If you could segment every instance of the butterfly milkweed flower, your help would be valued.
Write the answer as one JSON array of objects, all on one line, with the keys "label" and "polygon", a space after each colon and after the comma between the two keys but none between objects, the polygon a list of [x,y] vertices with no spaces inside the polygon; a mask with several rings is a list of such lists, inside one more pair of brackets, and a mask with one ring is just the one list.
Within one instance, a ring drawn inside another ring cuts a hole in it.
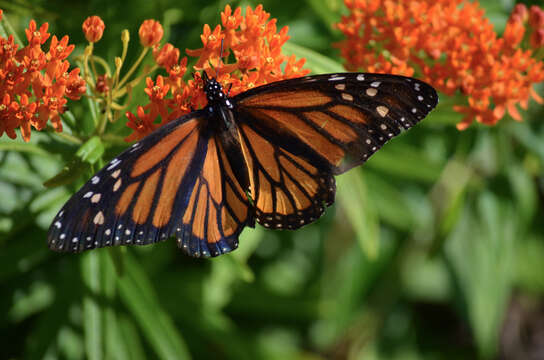
[{"label": "butterfly milkweed flower", "polygon": [[542,104],[542,100],[533,89],[533,84],[544,81],[544,66],[542,61],[544,26],[544,14],[541,8],[534,6],[529,10],[522,3],[516,6],[509,19],[502,37],[498,36],[477,1],[455,0],[416,0],[410,1],[396,0],[344,0],[349,12],[337,25],[346,38],[337,44],[349,70],[363,69],[370,72],[394,73],[411,76],[416,72],[425,80],[442,92],[449,95],[460,93],[466,96],[466,103],[453,108],[465,117],[456,127],[464,130],[474,121],[493,126],[507,113],[516,120],[522,120],[517,107],[526,108],[530,97]]},{"label": "butterfly milkweed flower", "polygon": [[152,19],[149,19],[144,21],[141,25],[139,29],[139,36],[141,44],[145,47],[153,46],[158,44],[162,38],[164,33],[162,25],[159,22]]},{"label": "butterfly milkweed flower", "polygon": [[69,37],[64,35],[60,40],[53,34],[47,52],[42,49],[50,37],[48,30],[49,24],[44,22],[39,28],[35,21],[31,20],[29,25],[25,32],[28,45],[21,48],[15,43],[13,34],[5,38],[0,36],[0,113],[0,136],[6,133],[11,139],[16,137],[15,129],[19,128],[23,139],[29,142],[31,135],[31,127],[40,130],[45,128],[48,120],[57,132],[63,131],[60,116],[65,111],[67,99],[78,100],[86,90],[86,84],[80,76],[80,69],[76,68],[70,71],[70,64],[66,59],[73,50],[75,45],[68,45]]},{"label": "butterfly milkweed flower", "polygon": [[91,43],[98,42],[102,37],[105,29],[105,25],[102,19],[98,16],[91,16],[86,18],[82,25],[82,29],[86,39]]},{"label": "butterfly milkweed flower", "polygon": [[[276,19],[270,19],[270,14],[264,11],[261,4],[255,8],[247,7],[243,16],[241,7],[233,11],[228,4],[220,15],[222,24],[213,28],[206,24],[201,35],[202,48],[185,51],[188,56],[196,59],[194,70],[204,70],[211,76],[216,77],[225,89],[230,89],[229,95],[233,96],[250,88],[279,80],[300,77],[308,74],[309,70],[303,68],[305,60],[282,54],[281,48],[289,38],[287,26],[277,32]],[[155,63],[166,71],[166,76],[158,75],[155,80],[147,78],[145,91],[151,103],[137,108],[137,114],[127,113],[129,127],[133,129],[133,133],[127,137],[126,142],[140,139],[159,127],[181,116],[206,105],[207,101],[201,86],[200,73],[195,73],[194,78],[188,81],[182,80],[187,71],[188,57],[180,58],[181,51],[170,44],[156,45],[162,36],[162,26],[158,32],[158,22],[151,20],[140,28],[140,38],[143,46],[152,46]],[[230,63],[226,63],[223,59],[235,59]],[[223,40],[223,52],[221,55],[221,44]]]}]

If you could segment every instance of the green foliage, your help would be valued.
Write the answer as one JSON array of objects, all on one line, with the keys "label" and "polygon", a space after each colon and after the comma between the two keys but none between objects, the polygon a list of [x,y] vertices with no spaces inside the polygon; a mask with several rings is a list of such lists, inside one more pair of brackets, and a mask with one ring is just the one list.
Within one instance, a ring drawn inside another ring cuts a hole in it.
[{"label": "green foliage", "polygon": [[[442,97],[440,107],[418,126],[388,144],[363,166],[338,178],[338,200],[318,222],[294,232],[246,229],[241,237],[239,250],[211,261],[186,258],[171,241],[144,248],[102,249],[79,255],[57,254],[47,250],[46,231],[56,211],[99,166],[125,147],[121,139],[127,134],[123,118],[108,127],[109,138],[90,136],[100,114],[97,108],[70,102],[70,114],[63,119],[68,129],[62,138],[50,132],[33,133],[31,143],[0,137],[0,318],[1,358],[50,359],[217,359],[313,359],[336,358],[363,359],[419,359],[498,358],[514,342],[518,324],[508,321],[513,311],[526,323],[538,315],[544,305],[544,232],[542,224],[544,213],[544,108],[532,103],[521,124],[507,118],[492,128],[476,125],[461,133],[453,126],[461,118],[451,110],[457,99]],[[134,40],[141,21],[151,17],[163,22],[168,40],[180,48],[198,48],[203,24],[215,25],[226,2],[214,0],[203,7],[202,2],[177,0],[114,2],[101,0],[81,1],[40,0],[31,2],[0,2],[20,36],[30,18],[50,22],[54,34],[69,34],[79,53],[85,46],[80,24],[88,15],[99,14],[107,24],[106,33],[95,49],[110,61],[121,52],[120,30],[128,27]],[[263,4],[281,26],[290,25],[292,41],[285,46],[284,53],[304,57],[314,73],[342,71],[341,61],[332,45],[340,36],[331,26],[344,10],[340,0],[293,2],[274,0]],[[504,24],[511,2],[485,1],[499,30]],[[142,91],[135,88],[135,104],[146,101]],[[130,47],[128,57],[136,57],[136,46]],[[83,142],[69,134],[82,134]]]}]

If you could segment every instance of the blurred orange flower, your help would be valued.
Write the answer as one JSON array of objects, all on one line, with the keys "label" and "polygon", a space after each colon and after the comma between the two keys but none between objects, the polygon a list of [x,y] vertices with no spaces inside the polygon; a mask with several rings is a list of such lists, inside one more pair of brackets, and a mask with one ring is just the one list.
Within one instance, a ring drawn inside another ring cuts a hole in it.
[{"label": "blurred orange flower", "polygon": [[85,36],[88,41],[92,43],[98,42],[102,37],[105,29],[105,25],[102,19],[98,16],[91,16],[86,18],[82,25],[82,29]]},{"label": "blurred orange flower", "polygon": [[68,45],[68,35],[59,40],[56,36],[52,37],[48,52],[44,52],[41,47],[49,38],[48,22],[38,27],[35,20],[31,20],[29,26],[25,31],[29,45],[19,49],[15,42],[12,34],[7,38],[0,37],[0,93],[2,97],[0,105],[0,137],[5,132],[11,139],[16,137],[15,129],[20,128],[23,139],[29,142],[32,127],[38,130],[44,129],[49,119],[57,132],[63,131],[60,116],[65,110],[67,99],[78,100],[86,90],[85,82],[79,75],[79,68],[69,71],[70,63],[65,60],[74,49],[74,45]]},{"label": "blurred orange flower", "polygon": [[[468,104],[456,106],[455,110],[465,115],[461,123],[456,126],[460,129],[466,129],[473,120],[490,125],[496,124],[507,112],[513,119],[522,120],[516,106],[526,108],[530,96],[541,103],[540,97],[532,90],[532,84],[544,81],[544,67],[542,61],[535,55],[542,46],[542,9],[534,5],[529,12],[524,5],[517,5],[508,22],[502,38],[498,37],[477,1],[455,0],[416,0],[412,1],[372,0],[344,0],[349,12],[337,26],[347,38],[337,45],[347,62],[345,67],[350,70],[363,69],[370,72],[393,73],[412,76],[415,72],[439,90],[449,95],[459,92],[466,96]],[[522,46],[529,35],[532,48],[526,50]]]},{"label": "blurred orange flower", "polygon": [[[306,59],[297,59],[293,56],[289,57],[281,54],[281,47],[290,38],[287,34],[288,28],[284,26],[278,33],[275,19],[270,19],[270,14],[264,11],[261,4],[255,8],[247,7],[244,16],[240,7],[233,11],[228,4],[221,14],[222,25],[217,25],[213,30],[208,24],[204,25],[201,39],[203,47],[195,50],[186,50],[187,55],[197,58],[193,68],[198,71],[205,70],[209,75],[217,78],[224,88],[230,88],[229,96],[233,96],[250,88],[279,80],[304,76],[310,72],[303,68]],[[153,51],[155,62],[167,71],[167,77],[159,76],[154,80],[148,78],[146,92],[150,100],[149,104],[138,108],[137,114],[127,113],[129,127],[135,131],[124,140],[129,141],[139,140],[158,127],[194,110],[204,107],[207,101],[201,86],[200,72],[195,73],[193,80],[184,81],[182,77],[186,74],[188,58],[184,57],[180,60],[180,51],[171,44],[167,43],[161,47],[155,44]],[[235,59],[233,63],[224,63],[223,59],[229,58],[231,51]],[[223,41],[223,52],[221,55],[221,41]]]},{"label": "blurred orange flower", "polygon": [[162,38],[164,32],[162,26],[159,22],[152,19],[149,19],[144,21],[141,25],[139,29],[139,36],[141,44],[145,47],[153,46],[159,43]]}]

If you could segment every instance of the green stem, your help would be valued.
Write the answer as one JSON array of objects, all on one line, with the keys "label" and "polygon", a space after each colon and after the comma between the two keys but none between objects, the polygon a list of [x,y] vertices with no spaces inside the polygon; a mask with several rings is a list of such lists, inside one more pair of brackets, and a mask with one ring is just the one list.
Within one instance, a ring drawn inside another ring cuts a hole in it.
[{"label": "green stem", "polygon": [[118,135],[105,133],[102,137],[102,141],[103,140],[108,143],[114,145],[125,145],[125,146],[129,144],[124,139],[124,137]]},{"label": "green stem", "polygon": [[80,145],[84,142],[81,139],[73,135],[63,132],[55,132],[54,134],[59,137],[70,142],[74,144]]},{"label": "green stem", "polygon": [[[109,66],[105,60],[98,56],[92,55],[91,54],[92,61],[95,61],[101,65],[104,70],[105,70],[108,77],[111,77],[111,70]],[[96,76],[96,72],[93,65],[93,71],[95,72],[95,76]]]},{"label": "green stem", "polygon": [[119,83],[116,89],[121,88],[126,82],[129,78],[134,72],[140,64],[147,53],[149,49],[148,47],[145,47],[142,51],[139,57],[129,70],[122,79]]},{"label": "green stem", "polygon": [[107,102],[106,103],[106,107],[103,116],[100,118],[99,123],[97,130],[98,135],[101,136],[103,135],[107,122],[108,116],[111,110],[111,102],[109,101]]}]

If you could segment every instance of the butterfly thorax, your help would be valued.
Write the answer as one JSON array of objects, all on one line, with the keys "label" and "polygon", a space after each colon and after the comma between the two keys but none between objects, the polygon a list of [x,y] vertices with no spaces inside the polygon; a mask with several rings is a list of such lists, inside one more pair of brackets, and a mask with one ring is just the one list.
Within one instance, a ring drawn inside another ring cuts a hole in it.
[{"label": "butterfly thorax", "polygon": [[232,129],[234,119],[231,111],[234,107],[232,102],[229,98],[223,91],[222,85],[212,78],[211,79],[204,75],[204,89],[208,102],[204,110],[208,113],[210,118],[221,118],[220,124],[217,124],[221,129],[224,125],[224,130]]}]

